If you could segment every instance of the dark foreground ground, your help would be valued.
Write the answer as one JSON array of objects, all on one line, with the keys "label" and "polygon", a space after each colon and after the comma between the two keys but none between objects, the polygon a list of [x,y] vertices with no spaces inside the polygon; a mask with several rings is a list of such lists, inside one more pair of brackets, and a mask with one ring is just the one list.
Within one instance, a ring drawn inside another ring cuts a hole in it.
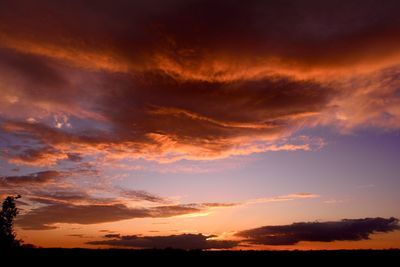
[{"label": "dark foreground ground", "polygon": [[224,267],[228,264],[240,264],[246,266],[277,266],[272,263],[285,263],[304,264],[320,266],[324,266],[334,264],[344,264],[352,262],[374,264],[381,266],[385,263],[400,267],[400,250],[348,250],[326,251],[189,251],[168,249],[162,250],[139,250],[105,249],[100,250],[92,249],[21,249],[12,251],[0,251],[2,258],[6,257],[16,263],[20,261],[31,263],[51,263],[55,266],[64,266],[64,264],[77,264],[85,262],[91,262],[90,267],[94,264],[104,264],[113,265],[119,263],[124,264],[124,266],[142,266],[156,264],[168,265],[171,263],[178,265],[193,266],[200,264],[207,264],[222,263]]}]

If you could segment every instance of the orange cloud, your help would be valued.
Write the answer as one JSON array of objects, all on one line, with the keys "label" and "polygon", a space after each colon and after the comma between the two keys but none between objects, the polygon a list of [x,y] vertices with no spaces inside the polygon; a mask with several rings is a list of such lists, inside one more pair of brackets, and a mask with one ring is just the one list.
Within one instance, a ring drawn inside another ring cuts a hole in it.
[{"label": "orange cloud", "polygon": [[[44,166],[70,160],[69,153],[104,157],[117,160],[125,158],[153,160],[165,163],[186,159],[195,160],[214,160],[236,155],[285,150],[312,150],[323,145],[323,141],[301,140],[295,137],[299,130],[319,126],[333,126],[343,133],[362,127],[397,129],[400,125],[398,78],[400,55],[399,23],[396,8],[398,4],[353,6],[343,3],[335,5],[315,2],[296,8],[297,4],[290,7],[277,3],[225,3],[210,10],[208,1],[190,4],[178,1],[171,6],[158,5],[157,9],[146,3],[102,3],[94,8],[82,3],[67,5],[45,1],[39,4],[12,2],[0,5],[0,93],[1,134],[36,144],[17,151],[5,144],[7,160],[12,163]],[[230,12],[224,21],[220,19],[223,12]],[[13,10],[13,17],[3,10]],[[47,10],[45,19],[41,15],[42,10]]]},{"label": "orange cloud", "polygon": [[82,48],[71,46],[60,46],[56,44],[47,43],[43,42],[10,36],[0,32],[0,45],[15,50],[22,53],[32,54],[56,59],[78,67],[97,70],[102,70],[114,72],[128,72],[129,68],[128,66],[123,64],[121,60],[116,57],[116,55],[106,54],[110,51],[102,52],[96,52],[87,48]]}]

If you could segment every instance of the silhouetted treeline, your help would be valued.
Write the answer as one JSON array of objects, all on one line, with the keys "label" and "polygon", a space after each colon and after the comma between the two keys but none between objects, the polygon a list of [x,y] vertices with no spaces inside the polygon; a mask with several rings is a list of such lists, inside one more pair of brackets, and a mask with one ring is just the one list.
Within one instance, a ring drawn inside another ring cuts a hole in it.
[{"label": "silhouetted treeline", "polygon": [[72,264],[86,262],[93,264],[117,263],[133,265],[149,265],[162,263],[163,265],[167,264],[182,265],[189,266],[203,264],[212,264],[219,263],[223,266],[228,266],[228,264],[244,266],[279,266],[286,263],[304,264],[318,266],[323,266],[335,264],[339,266],[350,264],[354,261],[358,264],[365,262],[379,266],[385,263],[397,263],[400,259],[400,250],[347,250],[325,251],[225,251],[177,250],[173,249],[155,250],[108,249],[22,249],[10,251],[13,258],[24,259],[29,259],[33,262],[54,262],[66,264]]},{"label": "silhouetted treeline", "polygon": [[14,220],[16,216],[17,216],[19,212],[16,206],[15,201],[16,199],[20,198],[19,194],[18,196],[10,196],[6,197],[2,204],[2,208],[0,212],[0,250],[7,250],[13,248],[20,247],[21,241],[16,239],[16,234],[14,230]]}]

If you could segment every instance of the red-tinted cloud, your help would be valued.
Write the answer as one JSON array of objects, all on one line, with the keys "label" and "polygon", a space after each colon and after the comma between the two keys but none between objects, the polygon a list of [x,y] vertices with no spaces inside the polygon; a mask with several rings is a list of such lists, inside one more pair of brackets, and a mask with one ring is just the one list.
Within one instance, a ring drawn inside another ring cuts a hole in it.
[{"label": "red-tinted cloud", "polygon": [[291,139],[299,129],[321,125],[332,125],[342,131],[368,126],[393,129],[399,127],[398,65],[400,61],[400,21],[397,15],[398,1],[388,1],[384,6],[374,1],[356,1],[288,3],[251,1],[246,3],[227,1],[176,1],[166,4],[159,1],[117,2],[98,1],[95,6],[83,1],[74,3],[45,1],[36,4],[25,0],[0,3],[0,73],[1,134],[11,136],[13,142],[30,141],[19,152],[7,146],[4,158],[13,163],[44,166],[71,159],[72,154],[83,156],[101,153],[111,159],[138,158],[168,162],[184,159],[203,160],[268,151],[285,150],[310,150],[322,144]]},{"label": "red-tinted cloud", "polygon": [[[6,175],[0,179],[1,194],[21,193],[28,204],[35,204],[21,214],[20,226],[32,229],[51,229],[58,223],[94,224],[136,218],[171,217],[238,205],[318,197],[314,194],[299,194],[250,200],[240,203],[213,203],[179,204],[145,191],[116,188],[94,169],[79,170],[81,166],[105,162],[109,164],[127,159],[143,159],[165,163],[182,160],[214,160],[236,155],[285,150],[290,151],[320,149],[324,144],[323,139],[299,135],[300,130],[325,125],[340,132],[349,132],[362,127],[372,127],[391,130],[400,128],[400,31],[399,2],[363,0],[345,1],[199,1],[185,0],[161,1],[157,0],[135,1],[37,1],[15,0],[0,2],[0,160],[16,165],[27,165],[31,168],[52,166],[53,170],[17,175]],[[300,236],[297,232],[290,236],[283,230],[292,229],[294,225],[263,229],[281,235],[282,239],[268,235],[261,241],[251,234],[254,230],[244,231],[256,243],[294,243],[318,238],[312,235]],[[232,244],[215,244],[206,236],[188,236],[173,238],[194,240],[202,248],[213,248]],[[165,239],[131,237],[128,244],[158,244]],[[356,238],[364,238],[378,229],[373,227],[356,234]],[[338,228],[360,221],[332,222]],[[343,240],[335,235],[331,240]],[[354,240],[349,233],[346,240]],[[376,219],[366,222],[376,224]],[[313,229],[314,224],[304,224]]]}]

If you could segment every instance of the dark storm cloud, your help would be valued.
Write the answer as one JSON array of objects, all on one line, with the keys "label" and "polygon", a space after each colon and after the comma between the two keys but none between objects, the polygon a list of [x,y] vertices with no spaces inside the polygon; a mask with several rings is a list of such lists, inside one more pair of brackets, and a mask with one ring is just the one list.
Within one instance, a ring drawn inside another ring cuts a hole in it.
[{"label": "dark storm cloud", "polygon": [[340,221],[322,222],[313,222],[295,223],[288,225],[267,226],[238,232],[236,235],[245,238],[245,241],[253,244],[272,245],[293,245],[299,242],[304,241],[331,242],[336,241],[356,241],[369,239],[370,235],[376,233],[385,233],[397,230],[399,230],[400,228],[398,219],[392,217],[387,219],[378,217],[376,218],[354,219],[345,219]]},{"label": "dark storm cloud", "polygon": [[87,244],[94,245],[103,245],[123,247],[146,248],[150,248],[163,249],[167,248],[184,249],[190,250],[191,249],[229,249],[233,248],[237,246],[239,242],[235,241],[225,240],[215,240],[211,239],[216,236],[208,236],[201,234],[179,234],[181,235],[159,236],[121,236],[115,239],[95,241],[87,242]]},{"label": "dark storm cloud", "polygon": [[45,206],[34,209],[24,214],[20,215],[17,221],[17,225],[24,229],[41,230],[53,229],[57,228],[54,224],[58,223],[81,224],[94,224],[119,221],[124,220],[138,218],[157,218],[170,217],[187,214],[195,213],[201,211],[201,209],[191,205],[160,206],[148,208],[130,208],[123,204],[104,205],[83,205],[63,204],[59,203]]}]

